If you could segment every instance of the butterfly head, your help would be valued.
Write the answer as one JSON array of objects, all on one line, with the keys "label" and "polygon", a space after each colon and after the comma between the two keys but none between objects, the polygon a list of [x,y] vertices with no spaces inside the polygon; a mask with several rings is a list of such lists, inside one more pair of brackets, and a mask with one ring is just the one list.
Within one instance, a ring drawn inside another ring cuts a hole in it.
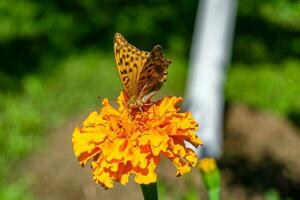
[{"label": "butterfly head", "polygon": [[132,96],[127,102],[127,106],[130,108],[137,108],[142,107],[144,103],[136,97],[134,96]]}]

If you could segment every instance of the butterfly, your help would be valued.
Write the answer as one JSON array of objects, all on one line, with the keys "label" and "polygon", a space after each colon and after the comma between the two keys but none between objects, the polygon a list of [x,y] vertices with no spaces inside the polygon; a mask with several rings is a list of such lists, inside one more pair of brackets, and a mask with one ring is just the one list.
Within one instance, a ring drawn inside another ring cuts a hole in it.
[{"label": "butterfly", "polygon": [[127,105],[130,108],[140,108],[144,105],[150,102],[151,97],[153,97],[161,88],[164,83],[167,79],[168,67],[172,62],[163,56],[162,49],[161,45],[155,45],[151,52],[143,51],[139,50],[134,46],[127,42],[124,36],[119,33],[115,33],[114,42],[114,47],[115,59],[120,78],[125,92],[128,98]]}]

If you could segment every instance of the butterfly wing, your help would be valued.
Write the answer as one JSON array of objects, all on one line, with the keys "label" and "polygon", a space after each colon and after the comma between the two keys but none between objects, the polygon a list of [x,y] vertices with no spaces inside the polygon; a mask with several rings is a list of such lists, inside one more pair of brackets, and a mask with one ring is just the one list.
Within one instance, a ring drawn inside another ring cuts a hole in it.
[{"label": "butterfly wing", "polygon": [[114,39],[114,43],[115,59],[119,74],[123,87],[126,93],[129,98],[133,97],[138,97],[139,94],[138,89],[138,82],[142,69],[149,57],[150,53],[145,51],[141,51],[134,46],[128,43],[126,39],[120,33],[116,33]]},{"label": "butterfly wing", "polygon": [[147,60],[140,73],[138,81],[138,90],[137,88],[139,95],[138,94],[139,99],[143,102],[146,102],[161,89],[162,86],[167,79],[168,69],[169,64],[171,64],[171,61],[167,59],[163,56],[162,49],[161,45],[156,45],[152,50]]}]

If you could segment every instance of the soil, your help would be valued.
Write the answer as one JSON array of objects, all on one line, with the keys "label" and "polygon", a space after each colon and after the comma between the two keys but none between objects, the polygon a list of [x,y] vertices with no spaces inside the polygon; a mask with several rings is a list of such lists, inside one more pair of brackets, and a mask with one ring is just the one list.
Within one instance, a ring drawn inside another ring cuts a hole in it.
[{"label": "soil", "polygon": [[[300,152],[300,131],[288,121],[279,117],[241,105],[232,105],[227,108],[224,132],[224,153],[219,162],[222,173],[222,199],[262,199],[264,191],[275,187],[282,197],[291,197],[297,200],[297,192],[300,191],[300,161],[297,156]],[[105,190],[100,186],[93,183],[89,167],[82,168],[79,164],[73,153],[71,142],[71,138],[74,127],[80,125],[85,117],[74,119],[51,133],[47,141],[34,156],[30,157],[26,162],[26,166],[24,169],[30,180],[32,192],[36,195],[37,199],[50,200],[119,200],[128,199],[132,200],[143,199],[139,186],[132,181],[124,187],[117,183],[113,189]],[[183,179],[175,177],[175,169],[170,168],[171,164],[165,160],[160,167],[158,172],[168,187],[169,185],[175,191],[169,193],[169,199],[174,199],[180,193],[187,192],[189,188],[188,184],[196,185],[199,189],[201,194],[201,199],[208,199],[200,181],[198,173],[195,169]]]},{"label": "soil", "polygon": [[261,194],[265,191],[271,188],[275,188],[280,194],[282,198],[290,197],[294,199],[300,199],[300,160],[298,158],[300,151],[300,130],[294,125],[285,119],[274,116],[274,114],[263,112],[241,105],[233,105],[228,109],[225,126],[224,154],[220,162],[223,173],[228,173],[231,177],[227,185],[235,186],[236,185],[241,185],[246,189],[249,199],[249,194]]}]

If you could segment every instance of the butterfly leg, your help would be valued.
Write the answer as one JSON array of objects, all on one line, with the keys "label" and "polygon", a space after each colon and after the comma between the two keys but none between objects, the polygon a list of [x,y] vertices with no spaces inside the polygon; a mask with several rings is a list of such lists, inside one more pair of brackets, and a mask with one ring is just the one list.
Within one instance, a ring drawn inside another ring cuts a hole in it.
[{"label": "butterfly leg", "polygon": [[142,115],[144,115],[144,113],[141,106],[139,106],[139,110],[141,111]]},{"label": "butterfly leg", "polygon": [[153,105],[153,112],[155,116],[156,118],[157,116]]}]

